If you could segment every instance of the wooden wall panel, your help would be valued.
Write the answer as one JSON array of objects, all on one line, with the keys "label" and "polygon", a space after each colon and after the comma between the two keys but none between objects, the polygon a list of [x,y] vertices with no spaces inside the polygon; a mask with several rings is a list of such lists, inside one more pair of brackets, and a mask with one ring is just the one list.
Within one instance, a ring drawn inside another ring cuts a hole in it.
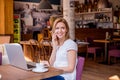
[{"label": "wooden wall panel", "polygon": [[5,34],[13,34],[13,0],[5,0]]},{"label": "wooden wall panel", "polygon": [[83,40],[85,40],[86,37],[93,37],[95,39],[105,39],[105,33],[108,32],[109,32],[112,36],[114,29],[93,29],[83,28],[79,28],[75,30],[75,35],[76,39]]},{"label": "wooden wall panel", "polygon": [[13,0],[0,0],[0,34],[13,34]]},{"label": "wooden wall panel", "polygon": [[4,9],[4,0],[0,0],[0,34],[6,33],[5,32],[4,33],[5,29],[4,25],[5,26],[4,20],[5,22],[5,18],[4,13],[5,12]]}]

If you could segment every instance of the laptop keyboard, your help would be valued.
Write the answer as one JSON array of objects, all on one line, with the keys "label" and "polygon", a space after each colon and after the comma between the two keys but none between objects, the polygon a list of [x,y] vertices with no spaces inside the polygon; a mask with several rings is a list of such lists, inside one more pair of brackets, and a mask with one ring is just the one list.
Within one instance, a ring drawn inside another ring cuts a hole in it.
[{"label": "laptop keyboard", "polygon": [[27,67],[30,68],[35,68],[36,66],[28,64],[27,63]]}]

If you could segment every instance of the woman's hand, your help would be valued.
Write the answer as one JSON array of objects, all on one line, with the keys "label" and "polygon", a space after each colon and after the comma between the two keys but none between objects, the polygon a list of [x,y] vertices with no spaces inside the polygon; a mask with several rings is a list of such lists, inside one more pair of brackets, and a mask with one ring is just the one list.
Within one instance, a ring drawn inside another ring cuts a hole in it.
[{"label": "woman's hand", "polygon": [[56,48],[57,48],[58,44],[58,38],[56,34],[54,32],[52,35],[52,43],[53,49]]},{"label": "woman's hand", "polygon": [[40,61],[40,63],[43,63],[45,67],[49,67],[50,65],[48,61]]}]

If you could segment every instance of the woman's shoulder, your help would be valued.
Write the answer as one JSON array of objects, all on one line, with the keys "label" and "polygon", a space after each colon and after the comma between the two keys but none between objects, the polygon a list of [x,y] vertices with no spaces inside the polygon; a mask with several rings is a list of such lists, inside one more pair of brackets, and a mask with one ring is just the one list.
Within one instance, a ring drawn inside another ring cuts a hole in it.
[{"label": "woman's shoulder", "polygon": [[65,43],[68,44],[75,44],[76,46],[76,42],[71,39],[67,39]]},{"label": "woman's shoulder", "polygon": [[77,46],[76,42],[71,39],[70,39],[66,40],[66,41],[64,45],[65,46],[68,46],[66,48],[68,49],[66,50],[72,49],[77,50]]}]

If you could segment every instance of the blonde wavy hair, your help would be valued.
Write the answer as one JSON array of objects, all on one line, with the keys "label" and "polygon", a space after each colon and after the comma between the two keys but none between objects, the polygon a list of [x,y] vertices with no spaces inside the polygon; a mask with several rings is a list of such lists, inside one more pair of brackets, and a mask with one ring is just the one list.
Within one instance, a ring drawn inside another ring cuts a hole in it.
[{"label": "blonde wavy hair", "polygon": [[69,31],[69,27],[67,21],[63,18],[59,18],[55,19],[55,20],[53,24],[52,31],[54,34],[56,27],[56,25],[60,22],[64,23],[66,27],[67,32],[66,33],[65,38],[68,39],[70,38]]}]

